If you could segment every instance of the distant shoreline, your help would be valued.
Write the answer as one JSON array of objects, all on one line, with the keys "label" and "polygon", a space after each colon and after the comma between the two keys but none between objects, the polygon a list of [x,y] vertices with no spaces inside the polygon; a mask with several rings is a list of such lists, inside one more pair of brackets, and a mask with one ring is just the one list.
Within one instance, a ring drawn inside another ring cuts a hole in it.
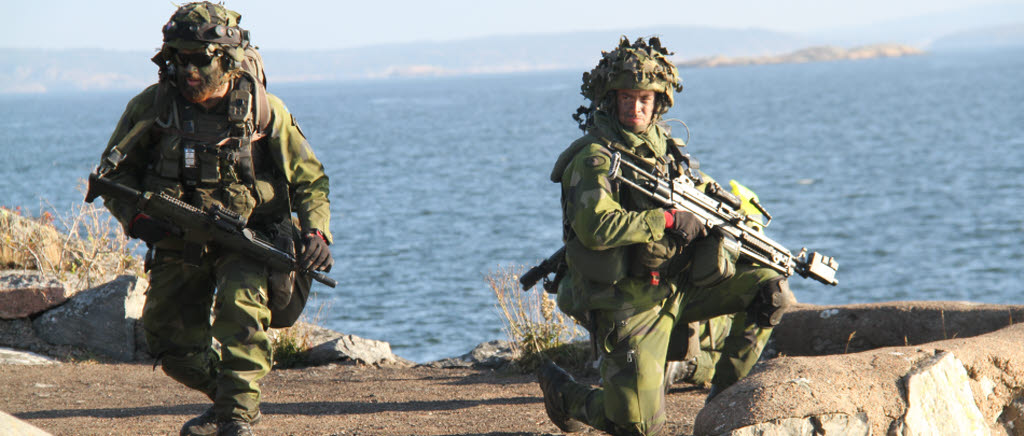
[{"label": "distant shoreline", "polygon": [[717,56],[698,58],[689,60],[675,61],[678,68],[710,68],[728,66],[738,66],[819,62],[845,60],[856,60],[877,58],[910,56],[924,54],[923,50],[908,45],[898,44],[877,44],[847,49],[834,46],[815,46],[780,55],[730,57],[724,56]]}]

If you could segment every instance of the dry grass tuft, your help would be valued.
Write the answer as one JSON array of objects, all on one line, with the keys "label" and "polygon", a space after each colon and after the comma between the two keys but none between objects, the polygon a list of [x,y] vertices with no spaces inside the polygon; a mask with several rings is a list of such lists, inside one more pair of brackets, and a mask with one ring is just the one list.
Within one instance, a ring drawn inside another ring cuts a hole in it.
[{"label": "dry grass tuft", "polygon": [[[308,310],[303,312],[296,324],[291,327],[280,329],[275,329],[271,335],[271,345],[273,352],[274,368],[290,368],[303,365],[306,361],[306,356],[313,346],[312,332],[310,326],[321,326],[324,314],[329,310],[329,303],[320,302],[315,313],[310,316]],[[307,307],[311,306],[313,302],[309,301]]]},{"label": "dry grass tuft", "polygon": [[588,347],[572,341],[587,334],[569,317],[558,310],[555,300],[537,286],[525,292],[519,290],[518,278],[523,271],[523,267],[500,268],[484,277],[497,298],[497,307],[507,335],[517,357],[516,363],[523,371],[532,371],[546,357],[564,366],[571,367],[582,367],[587,359]]},{"label": "dry grass tuft", "polygon": [[142,258],[133,254],[139,243],[126,238],[119,225],[103,208],[94,205],[83,204],[74,206],[64,217],[44,210],[37,218],[24,216],[20,208],[10,209],[0,207],[0,269],[27,269],[55,275],[58,279],[73,284],[79,289],[95,286],[123,274],[144,275]]}]

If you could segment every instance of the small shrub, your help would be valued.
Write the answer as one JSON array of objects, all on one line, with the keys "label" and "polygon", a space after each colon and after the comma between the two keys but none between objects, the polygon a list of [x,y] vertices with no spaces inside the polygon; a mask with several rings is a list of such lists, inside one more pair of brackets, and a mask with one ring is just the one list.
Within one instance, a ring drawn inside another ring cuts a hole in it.
[{"label": "small shrub", "polygon": [[306,363],[306,356],[313,346],[312,339],[312,334],[310,326],[320,326],[325,312],[329,308],[328,304],[322,302],[317,305],[316,311],[311,317],[308,311],[304,311],[296,324],[289,328],[271,330],[271,344],[273,352],[274,368],[290,368],[301,366]]},{"label": "small shrub", "polygon": [[516,355],[516,365],[523,371],[533,371],[545,357],[563,366],[576,368],[583,367],[588,357],[587,345],[572,340],[585,336],[585,332],[569,317],[560,312],[555,301],[539,285],[525,292],[519,290],[518,279],[524,268],[520,267],[500,268],[484,277],[497,299],[496,307],[502,320],[505,331],[512,345],[513,351]]},{"label": "small shrub", "polygon": [[305,355],[310,348],[307,336],[297,332],[295,327],[290,327],[280,331],[272,341],[274,367],[279,368],[291,368],[302,364],[305,360]]}]

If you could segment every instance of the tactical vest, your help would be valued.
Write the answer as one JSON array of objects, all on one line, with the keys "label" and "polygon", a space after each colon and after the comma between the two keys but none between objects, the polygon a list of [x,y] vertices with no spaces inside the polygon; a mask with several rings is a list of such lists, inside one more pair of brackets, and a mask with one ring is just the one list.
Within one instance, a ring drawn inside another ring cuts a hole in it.
[{"label": "tactical vest", "polygon": [[[676,159],[671,154],[659,157],[642,156],[620,143],[593,133],[588,134],[574,142],[560,155],[551,175],[551,180],[560,184],[562,174],[578,153],[585,147],[594,144],[601,146],[603,154],[610,159],[612,154],[616,152],[621,153],[623,159],[628,159],[639,166],[648,168],[655,175],[675,177],[679,174],[676,163]],[[635,195],[629,190],[620,190],[617,183],[613,182],[611,189],[619,194],[619,203],[625,210],[636,211],[651,209],[659,206],[643,196]],[[571,228],[566,219],[567,215],[564,211],[565,203],[563,198],[563,239],[567,240],[573,237]],[[622,168],[622,171],[632,171],[627,168]],[[635,177],[635,174],[627,174],[631,177]],[[674,137],[668,140],[673,141]]]},{"label": "tactical vest", "polygon": [[201,208],[220,205],[240,215],[254,225],[271,223],[288,214],[287,185],[272,160],[265,140],[270,118],[270,109],[265,89],[257,79],[247,73],[234,80],[225,102],[211,112],[186,100],[175,91],[163,115],[156,118],[153,131],[159,133],[158,140],[152,149],[151,170],[144,180],[144,189],[173,195]]},{"label": "tactical vest", "polygon": [[[667,236],[658,241],[602,250],[591,250],[581,244],[569,221],[563,192],[562,204],[563,212],[563,241],[566,245],[566,258],[580,276],[594,283],[613,284],[628,276],[648,278],[652,271],[658,271],[666,276],[678,274],[689,260],[675,255],[680,253],[681,246],[674,237]],[[601,146],[601,153],[609,158],[617,151],[621,156],[661,177],[675,178],[687,167],[693,168],[696,164],[695,160],[690,161],[688,157],[680,157],[675,138],[668,138],[668,154],[659,156],[629,147],[598,134],[590,133],[572,144],[562,153],[551,175],[552,181],[560,182],[562,174],[572,160],[584,147],[594,144]],[[618,183],[613,180],[611,190],[618,194],[620,207],[630,211],[641,211],[662,207],[646,197],[635,193],[630,189],[621,189]],[[628,167],[619,170],[631,172],[623,175],[632,179],[638,178]],[[670,263],[673,258],[677,260]]]}]

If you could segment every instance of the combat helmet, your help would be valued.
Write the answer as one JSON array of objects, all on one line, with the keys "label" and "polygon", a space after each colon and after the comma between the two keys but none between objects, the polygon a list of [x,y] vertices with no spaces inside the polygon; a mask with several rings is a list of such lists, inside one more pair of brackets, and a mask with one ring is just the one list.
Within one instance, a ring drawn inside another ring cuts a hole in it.
[{"label": "combat helmet", "polygon": [[163,45],[160,52],[152,60],[163,68],[169,62],[172,50],[178,49],[193,50],[205,48],[214,52],[219,52],[231,61],[226,70],[239,69],[246,55],[245,50],[249,45],[249,32],[239,27],[241,14],[209,1],[187,3],[179,7],[163,27]]},{"label": "combat helmet", "polygon": [[674,92],[681,92],[683,88],[676,66],[667,58],[673,54],[663,47],[658,37],[651,37],[646,42],[643,37],[639,37],[632,44],[624,35],[615,49],[609,52],[602,51],[602,58],[593,70],[583,73],[581,89],[581,94],[592,102],[589,107],[581,106],[573,116],[583,130],[591,125],[594,112],[600,109],[612,109],[610,91],[618,89],[632,89],[651,90],[657,93],[659,101],[655,108],[655,117],[664,114],[674,103]]}]

